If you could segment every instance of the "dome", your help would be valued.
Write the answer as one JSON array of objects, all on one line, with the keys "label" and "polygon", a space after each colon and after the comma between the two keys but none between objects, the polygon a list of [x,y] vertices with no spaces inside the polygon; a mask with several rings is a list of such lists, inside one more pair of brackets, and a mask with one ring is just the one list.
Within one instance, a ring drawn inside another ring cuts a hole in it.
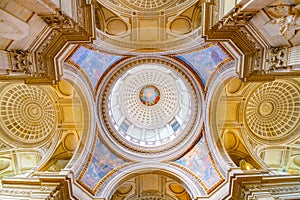
[{"label": "dome", "polygon": [[54,104],[51,99],[44,91],[37,87],[25,85],[25,84],[5,84],[1,87],[7,86],[6,89],[1,91],[0,105],[1,115],[0,120],[3,132],[7,138],[14,144],[14,143],[18,144],[18,141],[22,141],[22,145],[39,144],[39,145],[46,142],[53,132],[56,126],[56,122],[55,117],[57,112],[55,108]]},{"label": "dome", "polygon": [[[150,155],[152,159],[154,154],[159,155],[171,150],[180,143],[184,144],[189,136],[195,134],[199,134],[199,132],[187,134],[200,124],[195,125],[193,122],[196,117],[199,121],[201,115],[202,95],[197,88],[193,85],[193,81],[176,65],[160,60],[148,60],[146,59],[138,62],[134,61],[133,63],[121,67],[125,71],[122,73],[114,73],[113,78],[106,77],[112,81],[106,86],[109,93],[104,94],[104,102],[98,102],[102,110],[105,126],[109,132],[109,137],[118,144],[119,147],[124,148],[135,154],[138,152],[142,155]],[[198,94],[201,98],[196,98]],[[101,114],[98,115],[101,119]]]},{"label": "dome", "polygon": [[119,7],[126,9],[134,10],[139,11],[147,11],[156,12],[160,10],[164,10],[177,8],[181,6],[184,4],[195,2],[194,0],[184,0],[186,1],[178,0],[152,0],[148,1],[140,0],[111,0],[105,1],[107,0],[101,0],[105,3],[111,3]]},{"label": "dome", "polygon": [[300,108],[299,99],[300,94],[297,87],[298,83],[297,82],[281,81],[276,81],[265,83],[261,85],[256,89],[248,100],[246,104],[245,111],[245,117],[247,125],[253,136],[261,140],[281,140],[289,138],[293,135],[299,133],[292,131],[297,127],[299,123],[300,114],[299,112]]}]

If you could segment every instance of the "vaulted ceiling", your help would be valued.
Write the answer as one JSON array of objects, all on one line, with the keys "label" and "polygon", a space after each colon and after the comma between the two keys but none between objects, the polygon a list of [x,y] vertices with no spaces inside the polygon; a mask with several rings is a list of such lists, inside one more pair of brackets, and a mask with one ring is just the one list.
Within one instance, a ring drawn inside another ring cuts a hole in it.
[{"label": "vaulted ceiling", "polygon": [[[300,163],[300,98],[299,61],[300,25],[299,4],[297,0],[236,1],[174,0],[99,0],[95,1],[73,0],[44,0],[38,1],[0,0],[0,176],[2,184],[0,191],[0,199],[46,199],[51,197],[59,199],[163,199],[172,200],[197,199],[256,199],[295,198],[300,195],[299,183]],[[285,188],[285,195],[280,191]]]}]

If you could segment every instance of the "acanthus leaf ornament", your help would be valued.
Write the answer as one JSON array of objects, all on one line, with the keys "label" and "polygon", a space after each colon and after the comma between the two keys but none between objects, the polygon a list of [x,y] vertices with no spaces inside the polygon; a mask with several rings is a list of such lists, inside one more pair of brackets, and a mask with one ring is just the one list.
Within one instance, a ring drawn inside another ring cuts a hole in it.
[{"label": "acanthus leaf ornament", "polygon": [[11,68],[12,72],[18,72],[23,73],[30,76],[35,76],[35,74],[33,66],[31,59],[31,53],[27,50],[15,49],[17,50],[14,50],[10,51],[12,66]]}]

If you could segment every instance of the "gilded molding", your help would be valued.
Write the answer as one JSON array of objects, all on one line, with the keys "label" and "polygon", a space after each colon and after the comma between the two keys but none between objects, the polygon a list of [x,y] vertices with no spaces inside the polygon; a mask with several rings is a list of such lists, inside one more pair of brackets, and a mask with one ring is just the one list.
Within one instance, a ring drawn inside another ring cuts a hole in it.
[{"label": "gilded molding", "polygon": [[[238,49],[239,53],[238,57],[240,65],[238,68],[237,72],[239,76],[243,81],[274,80],[275,76],[295,76],[300,75],[298,71],[292,69],[294,64],[289,64],[290,51],[285,47],[270,47],[266,38],[264,38],[262,31],[257,29],[255,26],[255,19],[253,23],[251,19],[260,11],[248,6],[241,7],[238,5],[228,14],[223,16],[222,10],[224,2],[216,0],[205,3],[204,6],[205,19],[203,22],[203,35],[207,38],[206,42],[215,41],[228,41],[234,43],[234,48]],[[290,36],[287,38],[293,38],[299,28],[297,23],[299,6],[291,5],[281,5],[279,6],[268,6],[266,11],[271,17],[272,24],[277,24],[282,32],[281,35]],[[283,15],[285,12],[287,8],[289,15]],[[291,29],[287,28],[291,25]],[[270,10],[276,8],[274,11]],[[292,59],[296,59],[293,56]]]},{"label": "gilded molding", "polygon": [[[208,19],[212,21],[206,22],[204,22],[204,33],[207,37],[208,41],[218,41],[223,40],[233,42],[239,50],[239,57],[241,65],[238,68],[237,72],[240,78],[245,81],[260,80],[273,80],[275,75],[295,75],[298,73],[296,72],[283,71],[288,68],[287,66],[287,51],[274,48],[268,50],[269,47],[261,33],[250,21],[256,14],[259,11],[250,9],[237,7],[232,10],[230,14],[223,17],[221,15],[220,10],[214,10],[215,7],[220,7],[217,0],[216,3],[218,4],[206,3],[205,10],[208,14],[207,20]],[[219,17],[219,21],[214,18]],[[278,72],[286,72],[284,73],[276,73]],[[216,20],[217,22],[213,21],[212,20]]]},{"label": "gilded molding", "polygon": [[239,72],[243,72],[238,76],[246,80],[247,77],[251,76],[252,72],[257,69],[261,62],[260,55],[262,54],[260,49],[262,48],[256,39],[253,39],[251,35],[252,30],[249,26],[249,22],[256,13],[256,11],[241,10],[241,8],[237,7],[228,15],[224,16],[220,16],[221,14],[219,9],[216,9],[216,7],[221,7],[218,1],[215,2],[218,4],[206,3],[204,7],[207,14],[206,21],[203,22],[204,26],[203,27],[203,35],[207,37],[207,42],[214,41],[229,41],[235,43],[236,47],[240,50],[241,54],[241,59],[244,65],[239,67],[246,68],[246,70],[239,70]]},{"label": "gilded molding", "polygon": [[40,48],[35,52],[36,56],[36,63],[38,68],[37,69],[37,70],[41,76],[44,75],[44,76],[47,74],[44,74],[48,71],[47,68],[47,63],[46,65],[47,59],[46,60],[45,57],[44,53],[46,50],[51,44],[51,43],[55,42],[56,37],[60,36],[59,35],[58,31],[54,30],[47,36],[47,37],[44,41]]},{"label": "gilded molding", "polygon": [[53,177],[48,177],[42,176],[29,179],[27,178],[17,178],[3,179],[2,182],[2,187],[0,190],[0,199],[6,198],[13,199],[32,199],[33,196],[39,196],[44,198],[42,199],[73,199],[74,197],[72,193],[71,186],[71,179],[67,176],[63,175],[59,175],[55,174],[57,175]]},{"label": "gilded molding", "polygon": [[240,28],[241,33],[243,34],[250,43],[251,45],[255,50],[252,57],[253,63],[253,65],[248,67],[251,69],[247,70],[250,74],[256,71],[260,71],[262,64],[263,66],[262,59],[263,59],[262,56],[264,50],[262,46],[258,43],[254,36],[251,34],[250,33],[246,28],[242,27],[243,28]]}]

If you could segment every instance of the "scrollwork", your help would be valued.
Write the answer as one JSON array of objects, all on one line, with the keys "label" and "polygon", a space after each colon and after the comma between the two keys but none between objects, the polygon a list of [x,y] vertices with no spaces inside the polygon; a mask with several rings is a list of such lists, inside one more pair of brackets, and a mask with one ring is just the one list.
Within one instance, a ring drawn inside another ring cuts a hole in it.
[{"label": "scrollwork", "polygon": [[40,16],[45,22],[46,23],[50,26],[54,28],[72,28],[74,26],[74,22],[68,17],[63,14],[62,11],[58,10],[57,12],[53,14],[54,13],[46,14],[40,14]]},{"label": "scrollwork", "polygon": [[250,43],[254,46],[257,52],[254,57],[253,61],[254,61],[253,67],[253,71],[259,71],[260,69],[261,64],[262,66],[262,60],[261,56],[262,52],[262,49],[256,40],[253,36],[254,35],[252,35],[243,27],[241,28],[240,29],[241,33],[245,36]]}]

